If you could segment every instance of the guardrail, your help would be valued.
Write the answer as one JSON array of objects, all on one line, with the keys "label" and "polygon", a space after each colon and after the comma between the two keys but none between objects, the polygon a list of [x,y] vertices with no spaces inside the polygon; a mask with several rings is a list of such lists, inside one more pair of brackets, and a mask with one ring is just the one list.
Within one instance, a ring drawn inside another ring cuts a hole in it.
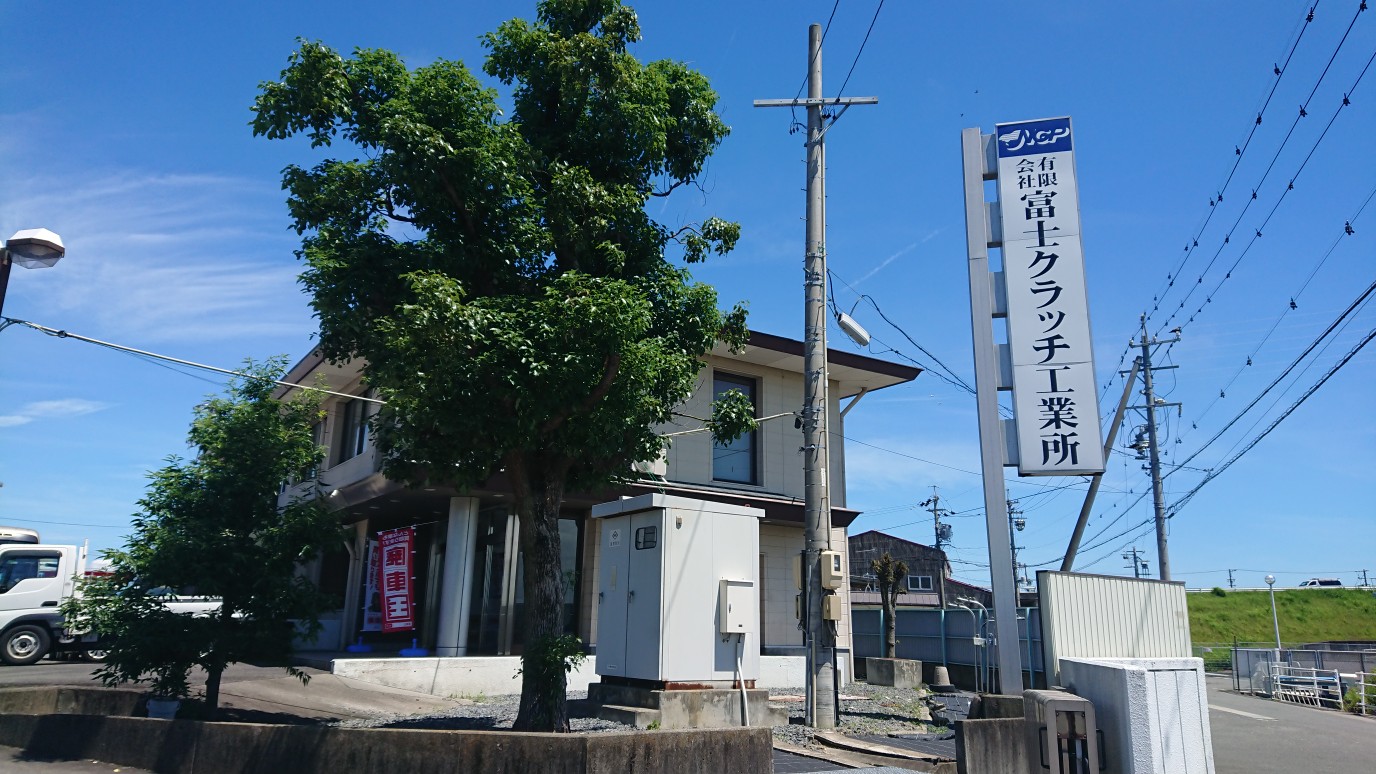
[{"label": "guardrail", "polygon": [[1340,674],[1335,670],[1324,670],[1293,666],[1288,664],[1272,663],[1270,671],[1270,694],[1273,699],[1302,705],[1341,710],[1342,706],[1343,687]]}]

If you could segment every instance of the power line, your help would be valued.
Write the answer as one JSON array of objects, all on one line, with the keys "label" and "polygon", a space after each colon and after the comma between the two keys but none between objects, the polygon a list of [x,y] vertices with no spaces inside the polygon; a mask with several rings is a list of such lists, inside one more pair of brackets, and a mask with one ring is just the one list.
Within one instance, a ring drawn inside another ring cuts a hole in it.
[{"label": "power line", "polygon": [[[1374,281],[1298,356],[1259,394],[1218,432],[1178,465],[1186,465],[1212,444],[1254,407],[1292,371],[1355,310],[1365,302],[1376,290],[1376,281]],[[1164,475],[1168,477],[1176,471],[1169,471]]]},{"label": "power line", "polygon": [[1240,451],[1210,473],[1193,488],[1169,507],[1173,515],[1192,499],[1196,493],[1253,448],[1311,396],[1330,378],[1345,365],[1368,343],[1376,336],[1376,329],[1372,329],[1360,342],[1341,359],[1318,381],[1312,386],[1278,417]]},{"label": "power line", "polygon": [[859,49],[841,86],[837,93],[838,98],[843,95],[851,77],[869,39],[879,15],[884,5],[884,0],[880,0]]},{"label": "power line", "polygon": [[[1221,186],[1217,190],[1217,201],[1211,196],[1209,200],[1209,210],[1184,248],[1184,255],[1174,269],[1167,274],[1166,282],[1153,297],[1153,307],[1145,313],[1149,321],[1159,309],[1161,302],[1172,288],[1189,260],[1218,208],[1235,174],[1247,152],[1266,111],[1302,40],[1320,3],[1316,0],[1313,6],[1308,8],[1301,22],[1297,23],[1298,29],[1282,64],[1273,65],[1274,79],[1268,92],[1249,127],[1246,138],[1240,146],[1234,146],[1234,162]],[[1113,370],[1103,388],[1101,400],[1119,375],[1122,366],[1131,350],[1131,345],[1124,348],[1117,365]]]},{"label": "power line", "polygon": [[[927,369],[944,380],[974,395],[975,389],[958,374],[941,360],[915,340],[900,326],[887,316],[879,306],[872,296],[860,292],[833,271],[828,270],[829,277],[839,282],[854,293],[859,299],[867,302],[886,323],[896,330],[913,346],[937,364],[945,374],[936,373],[934,369]],[[832,303],[834,313],[839,311],[833,298]]]},{"label": "power line", "polygon": [[[819,55],[826,36],[839,7],[840,0],[835,0],[834,4],[823,30],[817,50],[810,55],[806,73],[795,94],[794,101],[799,99],[807,85],[815,58]],[[790,106],[791,120],[790,134],[804,126],[797,121],[796,106]]]},{"label": "power line", "polygon": [[318,388],[312,385],[306,385],[265,378],[248,372],[238,371],[211,366],[96,339],[22,320],[11,318],[0,318],[4,325],[0,330],[11,324],[18,324],[57,338],[70,338],[147,359],[154,359],[236,377],[268,382],[281,386],[304,389],[345,398],[380,404],[386,404],[383,400],[361,395],[356,395]]},{"label": "power line", "polygon": [[1355,234],[1352,224],[1358,220],[1368,205],[1376,195],[1376,188],[1373,188],[1355,214],[1345,222],[1342,230],[1296,291],[1289,296],[1289,301],[1261,340],[1248,355],[1245,361],[1219,391],[1218,397],[1214,398],[1194,420],[1196,424],[1221,400],[1247,367],[1252,365],[1255,358],[1290,311],[1297,309],[1296,301],[1302,296],[1312,280],[1344,238]]},{"label": "power line", "polygon": [[[1343,109],[1351,104],[1349,97],[1353,93],[1376,58],[1376,50],[1359,73],[1352,86],[1343,96],[1337,108],[1312,146],[1263,221],[1254,230],[1254,234],[1238,257],[1208,295],[1205,300],[1180,327],[1187,327],[1203,310],[1213,300],[1213,296],[1232,275],[1242,260],[1261,236],[1280,205],[1294,188],[1295,183],[1326,136]],[[1165,329],[1185,307],[1186,302],[1201,285],[1205,276],[1229,241],[1232,234],[1242,219],[1240,214],[1238,220],[1228,232],[1214,257],[1201,273],[1198,279],[1158,331]],[[1243,214],[1255,198],[1260,184],[1253,190],[1252,197],[1244,207]]]}]

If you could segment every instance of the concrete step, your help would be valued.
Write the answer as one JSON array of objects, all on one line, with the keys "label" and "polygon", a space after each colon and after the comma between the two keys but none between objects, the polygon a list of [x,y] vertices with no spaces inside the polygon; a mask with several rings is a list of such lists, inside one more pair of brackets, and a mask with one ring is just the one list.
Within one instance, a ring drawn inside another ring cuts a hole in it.
[{"label": "concrete step", "polygon": [[661,716],[661,711],[642,707],[602,704],[597,708],[597,717],[602,719],[634,726],[639,729],[649,728],[652,724],[658,726]]}]

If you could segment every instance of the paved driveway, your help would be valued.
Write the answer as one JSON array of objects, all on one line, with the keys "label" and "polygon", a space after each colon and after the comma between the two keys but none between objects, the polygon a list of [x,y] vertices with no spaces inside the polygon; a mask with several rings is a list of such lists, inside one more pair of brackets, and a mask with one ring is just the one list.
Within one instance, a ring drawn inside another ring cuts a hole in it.
[{"label": "paved driveway", "polygon": [[1216,768],[1217,774],[1325,774],[1329,772],[1367,772],[1376,770],[1376,720],[1330,710],[1323,710],[1232,693],[1230,679],[1210,677],[1206,679]]}]

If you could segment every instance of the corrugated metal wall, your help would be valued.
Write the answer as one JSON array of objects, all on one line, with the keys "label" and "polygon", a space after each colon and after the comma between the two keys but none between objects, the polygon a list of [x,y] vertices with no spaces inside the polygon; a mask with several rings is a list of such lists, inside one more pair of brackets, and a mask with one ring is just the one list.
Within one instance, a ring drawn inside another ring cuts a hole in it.
[{"label": "corrugated metal wall", "polygon": [[1037,573],[1042,617],[1045,663],[1048,673],[1058,676],[1056,665],[1059,658],[1125,658],[1192,657],[1185,583],[1106,576],[1042,571]]}]

